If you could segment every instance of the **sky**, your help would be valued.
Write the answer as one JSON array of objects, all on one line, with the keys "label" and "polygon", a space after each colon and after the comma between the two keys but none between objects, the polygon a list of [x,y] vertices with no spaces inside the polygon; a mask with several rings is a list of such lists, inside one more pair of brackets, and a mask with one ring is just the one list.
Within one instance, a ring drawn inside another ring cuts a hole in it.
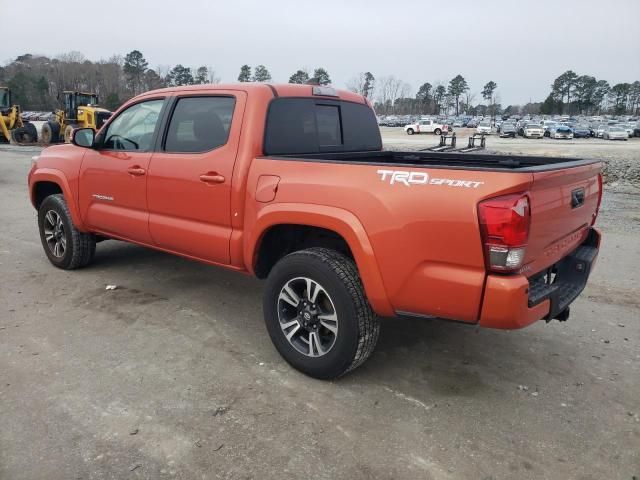
[{"label": "sky", "polygon": [[211,65],[223,82],[236,81],[241,65],[266,65],[275,82],[285,82],[297,69],[323,67],[328,70],[335,87],[342,88],[360,72],[369,71],[377,77],[394,75],[411,85],[413,94],[424,82],[445,84],[458,73],[466,78],[477,102],[482,101],[480,93],[484,84],[493,79],[498,85],[497,91],[503,106],[544,100],[555,78],[568,69],[614,83],[640,81],[640,0],[514,0],[395,1],[387,0],[326,0],[313,2],[274,0],[207,1],[203,0],[111,0],[95,3],[65,3],[64,8],[54,8],[49,0],[29,0],[28,17],[21,3],[14,0],[0,0],[4,41],[0,42],[0,62],[4,64],[25,53],[53,56],[73,50],[81,51],[88,59],[96,60],[136,49],[142,52],[152,68],[180,64],[192,67]]}]

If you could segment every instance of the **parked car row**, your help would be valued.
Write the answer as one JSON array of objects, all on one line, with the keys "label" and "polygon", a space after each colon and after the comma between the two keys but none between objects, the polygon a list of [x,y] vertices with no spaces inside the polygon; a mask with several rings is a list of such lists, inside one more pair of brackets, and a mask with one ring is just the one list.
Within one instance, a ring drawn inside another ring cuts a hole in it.
[{"label": "parked car row", "polygon": [[52,120],[55,115],[51,112],[33,111],[26,111],[21,113],[21,117],[23,121],[47,121]]},{"label": "parked car row", "polygon": [[474,117],[468,116],[453,117],[441,116],[413,116],[409,115],[401,116],[390,115],[377,117],[379,126],[403,127],[407,134],[430,133],[440,134],[449,132],[457,128],[473,128],[477,134],[490,134],[495,130],[502,138],[521,136],[527,138],[573,139],[593,137],[612,140],[617,139],[623,140],[635,136],[640,137],[640,123],[636,117],[580,117],[558,116],[551,118],[543,118],[539,116],[509,117],[504,116],[495,118],[479,116]]}]

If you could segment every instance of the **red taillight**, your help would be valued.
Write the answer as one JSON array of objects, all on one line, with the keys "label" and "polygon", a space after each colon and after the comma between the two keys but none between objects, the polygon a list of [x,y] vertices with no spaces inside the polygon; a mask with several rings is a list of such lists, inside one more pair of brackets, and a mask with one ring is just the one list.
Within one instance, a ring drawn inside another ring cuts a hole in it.
[{"label": "red taillight", "polygon": [[512,194],[489,199],[479,203],[478,208],[479,220],[483,243],[485,248],[485,258],[487,267],[491,270],[498,271],[510,271],[518,269],[522,264],[529,233],[530,223],[530,208],[529,199],[526,194]]},{"label": "red taillight", "polygon": [[598,175],[598,199],[596,209],[593,215],[592,221],[591,223],[592,227],[594,225],[598,215],[601,204],[603,192],[603,178],[601,173],[599,174]]}]

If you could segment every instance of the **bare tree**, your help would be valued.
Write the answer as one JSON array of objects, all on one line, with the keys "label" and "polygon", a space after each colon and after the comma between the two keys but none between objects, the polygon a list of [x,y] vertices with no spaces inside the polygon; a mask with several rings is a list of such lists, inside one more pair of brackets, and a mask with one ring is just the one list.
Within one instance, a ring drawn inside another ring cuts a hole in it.
[{"label": "bare tree", "polygon": [[357,77],[354,77],[349,80],[346,85],[348,90],[357,93],[366,97],[370,98],[374,97],[375,81],[375,77],[369,72],[360,72]]},{"label": "bare tree", "polygon": [[211,84],[216,84],[220,83],[221,79],[216,73],[214,69],[210,66],[208,66],[208,82]]},{"label": "bare tree", "polygon": [[464,102],[468,110],[472,105],[475,100],[476,96],[475,92],[474,94],[469,92],[471,91],[467,90],[464,95]]},{"label": "bare tree", "polygon": [[393,106],[398,98],[408,97],[412,87],[407,83],[399,79],[392,75],[383,77],[378,80],[377,89],[376,87],[378,101],[388,113],[389,110],[393,110]]}]

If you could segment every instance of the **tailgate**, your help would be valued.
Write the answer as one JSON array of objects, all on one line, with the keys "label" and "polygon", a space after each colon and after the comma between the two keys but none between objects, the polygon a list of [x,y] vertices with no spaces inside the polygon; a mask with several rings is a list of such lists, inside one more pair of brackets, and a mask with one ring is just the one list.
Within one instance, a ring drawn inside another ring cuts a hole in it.
[{"label": "tailgate", "polygon": [[531,223],[524,263],[521,272],[529,276],[542,271],[560,260],[576,248],[585,238],[598,210],[601,186],[599,177],[602,167],[600,163],[542,172],[535,172],[530,190]]}]

